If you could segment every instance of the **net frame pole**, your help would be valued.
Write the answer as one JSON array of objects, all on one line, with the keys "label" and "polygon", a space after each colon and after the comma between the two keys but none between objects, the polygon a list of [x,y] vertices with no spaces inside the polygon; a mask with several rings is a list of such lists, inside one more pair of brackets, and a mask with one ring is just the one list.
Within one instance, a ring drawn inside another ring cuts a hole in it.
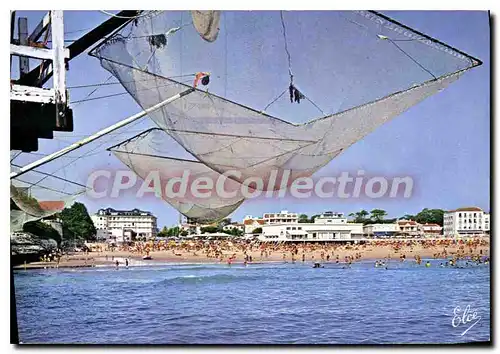
[{"label": "net frame pole", "polygon": [[133,115],[94,134],[90,136],[72,144],[69,146],[51,154],[25,166],[18,171],[10,173],[10,179],[13,179],[66,154],[98,139],[103,136],[127,125],[162,107],[170,103],[191,93],[196,89],[192,88],[189,88],[147,109]]}]

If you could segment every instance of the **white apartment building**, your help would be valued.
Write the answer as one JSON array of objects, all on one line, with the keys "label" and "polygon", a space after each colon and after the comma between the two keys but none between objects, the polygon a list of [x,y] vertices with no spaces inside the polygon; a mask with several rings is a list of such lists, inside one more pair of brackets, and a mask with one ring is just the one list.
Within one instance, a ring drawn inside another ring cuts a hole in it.
[{"label": "white apartment building", "polygon": [[261,227],[266,224],[273,224],[294,223],[298,223],[298,213],[291,213],[286,210],[284,210],[279,213],[264,213],[262,218],[254,217],[250,215],[245,216],[243,221],[244,229],[244,234],[251,234],[257,228]]},{"label": "white apartment building", "polygon": [[334,217],[333,213],[326,213],[315,219],[315,223],[300,223],[296,222],[280,223],[273,223],[261,225],[263,232],[258,238],[262,241],[267,241],[271,242],[278,241],[331,241],[352,241],[363,238],[363,224],[348,223],[345,217],[339,217],[337,212]]},{"label": "white apartment building", "polygon": [[297,223],[298,221],[298,214],[296,213],[291,213],[286,210],[285,210],[278,213],[264,213],[262,219],[264,220],[265,224],[271,224],[292,223]]},{"label": "white apartment building", "polygon": [[262,219],[258,218],[252,218],[254,217],[248,215],[244,218],[243,222],[244,228],[244,233],[247,234],[252,234],[255,229],[262,227],[265,223],[266,222]]},{"label": "white apartment building", "polygon": [[369,224],[364,226],[363,229],[364,234],[368,237],[373,238],[390,237],[395,236],[399,229],[398,225],[395,223],[388,223],[384,224]]},{"label": "white apartment building", "polygon": [[330,211],[329,212],[325,212],[325,213],[320,215],[315,218],[314,223],[321,224],[338,224],[347,223],[347,219],[344,215],[343,213],[332,212]]},{"label": "white apartment building", "polygon": [[427,224],[422,224],[422,231],[425,236],[437,236],[441,235],[443,228],[439,224],[433,223],[425,223]]},{"label": "white apartment building", "polygon": [[91,216],[93,223],[97,230],[97,235],[98,239],[112,239],[118,243],[123,242],[130,241],[133,236],[137,239],[148,239],[156,237],[157,231],[157,218],[150,212],[137,209],[129,210],[117,210],[110,208],[105,209],[99,209],[97,213]]},{"label": "white apartment building", "polygon": [[484,212],[480,207],[464,207],[446,212],[445,211],[443,223],[443,230],[444,236],[450,237],[480,235],[489,234],[490,228],[490,219],[489,214]]},{"label": "white apartment building", "polygon": [[396,224],[397,226],[397,233],[402,236],[418,237],[423,235],[423,231],[422,226],[421,224],[413,220],[398,220]]}]

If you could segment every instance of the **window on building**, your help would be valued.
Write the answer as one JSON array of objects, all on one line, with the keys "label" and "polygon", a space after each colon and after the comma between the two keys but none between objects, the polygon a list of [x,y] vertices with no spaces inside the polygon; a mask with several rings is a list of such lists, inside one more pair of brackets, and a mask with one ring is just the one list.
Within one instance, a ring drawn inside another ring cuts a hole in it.
[{"label": "window on building", "polygon": [[290,227],[285,228],[288,230],[289,230],[292,228]]}]

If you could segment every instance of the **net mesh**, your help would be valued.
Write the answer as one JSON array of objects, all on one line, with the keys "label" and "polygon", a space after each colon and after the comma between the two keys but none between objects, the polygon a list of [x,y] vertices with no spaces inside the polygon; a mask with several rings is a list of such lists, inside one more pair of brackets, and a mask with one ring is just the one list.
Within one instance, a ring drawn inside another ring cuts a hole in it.
[{"label": "net mesh", "polygon": [[[201,40],[197,31],[186,29],[169,36],[167,45],[153,45],[148,38],[157,33],[167,33],[182,20],[182,13],[165,12],[150,18],[138,19],[95,50],[93,54],[100,58],[102,66],[113,74],[142,108],[146,109],[191,87],[178,79],[188,72],[211,71],[210,91],[197,90],[151,113],[149,117],[195,158],[217,173],[239,171],[241,176],[231,176],[239,183],[246,184],[247,179],[257,176],[265,181],[264,188],[277,190],[280,186],[269,183],[272,175],[290,172],[290,180],[311,175],[345,150],[381,125],[428,97],[442,90],[467,70],[480,64],[478,60],[381,15],[371,11],[333,12],[259,12],[226,12],[220,19],[225,38],[211,43]],[[304,96],[301,104],[290,103],[287,90],[291,80]],[[259,29],[259,36],[253,30],[257,25]]]},{"label": "net mesh", "polygon": [[48,176],[43,182],[39,182],[40,176],[37,181],[33,180],[38,177],[33,174],[27,174],[15,179],[11,180],[10,191],[11,206],[10,215],[10,220],[11,232],[22,231],[25,223],[42,219],[53,215],[72,205],[77,198],[85,192],[85,188],[62,181],[52,176]]},{"label": "net mesh", "polygon": [[[150,181],[149,187],[153,188],[165,201],[189,219],[201,223],[212,222],[222,219],[231,213],[243,203],[244,198],[241,193],[240,184],[230,179],[222,179],[223,189],[227,194],[218,194],[214,190],[221,175],[204,164],[197,161],[170,157],[171,147],[168,136],[161,129],[151,129],[110,149],[117,158],[126,165],[143,180]],[[202,179],[210,181],[212,187],[202,191],[199,195],[192,192],[193,181]],[[174,181],[175,178],[181,178],[185,174],[187,174],[184,192],[180,183],[169,185],[169,181]]]}]

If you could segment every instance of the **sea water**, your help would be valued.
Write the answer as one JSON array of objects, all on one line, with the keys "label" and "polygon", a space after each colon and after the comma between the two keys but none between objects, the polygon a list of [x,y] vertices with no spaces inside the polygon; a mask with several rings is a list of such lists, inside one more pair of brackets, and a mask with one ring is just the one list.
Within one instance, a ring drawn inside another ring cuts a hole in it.
[{"label": "sea water", "polygon": [[375,268],[373,262],[354,263],[349,269],[332,263],[324,268],[313,269],[311,263],[232,265],[214,264],[154,265],[135,267],[76,269],[21,270],[14,272],[19,336],[22,343],[178,344],[195,343],[226,344],[331,344],[448,343],[486,341],[490,340],[490,269],[488,265],[459,268],[440,267],[441,260],[431,260],[431,267],[424,267],[425,260],[419,267],[413,262],[391,262],[388,268]]}]

